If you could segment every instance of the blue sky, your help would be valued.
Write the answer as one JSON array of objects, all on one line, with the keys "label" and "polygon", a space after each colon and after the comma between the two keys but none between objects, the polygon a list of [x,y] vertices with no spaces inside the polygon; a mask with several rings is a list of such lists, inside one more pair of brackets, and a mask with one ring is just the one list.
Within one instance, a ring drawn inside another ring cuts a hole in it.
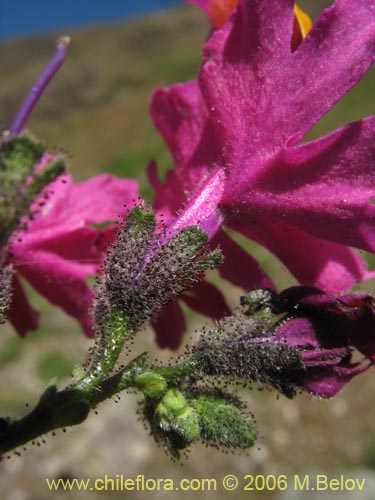
[{"label": "blue sky", "polygon": [[143,14],[147,12],[160,10],[182,4],[184,0],[60,0],[56,1],[50,0],[0,0],[0,40],[36,34],[53,32],[60,29],[121,20]]}]

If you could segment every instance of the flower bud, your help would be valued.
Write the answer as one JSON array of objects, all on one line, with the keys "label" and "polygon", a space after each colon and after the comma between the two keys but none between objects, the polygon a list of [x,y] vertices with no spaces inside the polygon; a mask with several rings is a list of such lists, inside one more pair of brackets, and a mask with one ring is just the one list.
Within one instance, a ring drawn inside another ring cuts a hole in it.
[{"label": "flower bud", "polygon": [[96,307],[95,315],[99,325],[103,325],[103,320],[113,308],[121,310],[129,319],[129,328],[134,332],[147,320],[152,318],[170,300],[191,287],[201,278],[205,270],[221,264],[221,254],[217,251],[209,252],[207,245],[207,235],[198,226],[189,226],[171,235],[167,231],[155,234],[156,221],[152,211],[138,205],[131,211],[119,233],[117,240],[109,251],[104,268],[104,277]]},{"label": "flower bud", "polygon": [[219,391],[214,392],[198,393],[196,397],[190,400],[190,403],[198,415],[200,430],[200,437],[208,444],[215,446],[222,446],[233,449],[246,449],[252,447],[256,439],[256,433],[253,422],[250,417],[245,411],[245,405],[239,400],[234,397]]},{"label": "flower bud", "polygon": [[186,449],[189,445],[199,437],[200,432],[197,414],[189,404],[185,396],[178,389],[170,389],[163,398],[157,405],[154,413],[150,422],[152,433],[157,441],[164,442],[167,450],[171,452],[174,457],[180,457],[180,450]]}]

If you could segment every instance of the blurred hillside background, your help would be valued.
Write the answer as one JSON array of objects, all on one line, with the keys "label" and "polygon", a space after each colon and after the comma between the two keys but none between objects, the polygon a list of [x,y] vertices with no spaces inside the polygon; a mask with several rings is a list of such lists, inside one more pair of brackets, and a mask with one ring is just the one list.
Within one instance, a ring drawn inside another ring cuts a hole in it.
[{"label": "blurred hillside background", "polygon": [[[155,130],[148,112],[150,97],[154,87],[196,78],[200,62],[201,48],[209,32],[209,24],[201,11],[181,2],[166,2],[180,4],[177,8],[120,23],[105,24],[111,17],[70,21],[69,26],[95,22],[95,27],[61,29],[56,33],[2,41],[0,45],[0,125],[3,131],[9,126],[22,100],[53,53],[56,36],[67,33],[72,39],[67,61],[44,95],[28,123],[29,130],[44,140],[49,151],[63,150],[69,159],[69,167],[77,181],[104,172],[139,179],[142,196],[152,201],[152,192],[146,181],[145,168],[151,159],[157,159],[162,173],[172,166],[171,158],[164,143]],[[287,474],[317,472],[336,474],[347,470],[348,477],[368,477],[369,485],[375,471],[374,370],[357,378],[332,401],[320,401],[305,395],[290,401],[273,393],[254,391],[245,396],[258,421],[259,441],[250,454],[228,455],[199,445],[194,447],[184,466],[171,462],[147,434],[136,415],[136,396],[125,396],[117,403],[107,402],[81,426],[49,438],[39,446],[28,446],[27,452],[0,463],[0,489],[3,500],[43,500],[51,497],[45,485],[44,478],[67,477],[137,476],[189,478],[210,477],[218,479],[227,474],[245,475],[255,473]],[[90,344],[73,320],[33,293],[33,303],[41,312],[41,329],[21,341],[9,327],[1,327],[0,344],[0,414],[19,418],[26,411],[25,403],[33,405],[49,379],[57,375],[62,386],[75,363],[82,361]],[[317,137],[343,124],[375,113],[375,73],[373,69],[310,133],[308,138]],[[253,255],[261,261],[280,288],[295,283],[281,263],[259,247],[246,243]],[[155,347],[152,331],[146,329],[137,341],[134,351],[151,350],[157,357],[169,358],[170,352],[159,352]],[[53,498],[124,498],[124,492],[59,493],[53,493]],[[298,3],[314,18],[329,1],[306,0]],[[234,307],[241,293],[239,289],[226,287],[228,301]],[[191,320],[190,333],[207,321],[187,311]],[[273,499],[279,498],[275,492],[251,492],[252,498]],[[36,2],[28,2],[30,18],[36,18],[42,11]],[[219,490],[209,498],[233,498],[234,493]],[[0,6],[0,31],[7,22],[3,2]],[[152,492],[154,498],[173,498],[172,493]],[[127,498],[143,498],[144,493],[128,492]],[[361,289],[374,291],[373,283],[365,283]],[[248,498],[248,492],[237,491],[236,498]],[[197,493],[180,494],[184,498],[196,498]],[[213,272],[210,279],[219,281]],[[332,498],[321,493],[319,498]]]}]

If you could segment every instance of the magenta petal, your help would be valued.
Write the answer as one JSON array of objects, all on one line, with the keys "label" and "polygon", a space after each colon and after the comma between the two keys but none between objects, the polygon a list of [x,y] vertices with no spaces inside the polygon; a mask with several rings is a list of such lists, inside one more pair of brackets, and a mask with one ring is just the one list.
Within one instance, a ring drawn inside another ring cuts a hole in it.
[{"label": "magenta petal", "polygon": [[373,228],[375,217],[375,206],[371,201],[375,196],[375,180],[373,168],[375,157],[375,116],[343,127],[324,137],[297,147],[288,148],[282,151],[279,157],[261,174],[257,176],[255,189],[250,186],[248,192],[232,193],[231,203],[252,214],[255,210],[269,213],[274,217],[321,238],[370,251],[375,251],[375,232]]},{"label": "magenta petal", "polygon": [[86,283],[86,277],[97,273],[99,269],[99,255],[97,245],[99,233],[95,229],[84,226],[68,232],[60,226],[53,229],[26,232],[20,242],[16,242],[12,248],[16,270],[29,281],[32,286],[52,303],[61,307],[80,322],[87,336],[93,336],[91,316],[88,314],[92,304],[93,293]]},{"label": "magenta petal", "polygon": [[217,320],[222,318],[227,315],[231,314],[231,311],[223,295],[216,286],[206,281],[203,281],[188,292],[182,295],[181,298],[189,307],[202,314]]},{"label": "magenta petal", "polygon": [[151,113],[155,124],[169,146],[176,165],[175,170],[176,175],[183,189],[191,192],[214,163],[219,151],[215,135],[208,117],[208,113],[197,82],[193,81],[172,86],[168,88],[158,88],[154,94],[151,106]]},{"label": "magenta petal", "polygon": [[58,178],[54,183],[50,184],[46,190],[49,194],[49,199],[44,203],[44,195],[40,196],[35,205],[41,202],[45,204],[29,225],[29,232],[43,230],[48,226],[57,227],[67,227],[69,231],[75,227],[81,227],[87,224],[99,224],[104,222],[117,220],[119,215],[124,213],[124,205],[126,204],[132,207],[138,198],[138,185],[136,181],[116,178],[108,174],[102,174],[79,183],[74,183],[72,177],[68,174]]},{"label": "magenta petal", "polygon": [[304,387],[311,393],[325,398],[329,398],[335,396],[354,376],[367,370],[369,366],[358,363],[353,363],[353,364],[345,366],[328,367],[312,369],[310,368],[303,382]]},{"label": "magenta petal", "polygon": [[325,367],[337,367],[344,359],[350,355],[350,351],[346,348],[342,347],[343,348],[331,348],[327,349],[321,348],[316,351],[312,351],[306,350],[302,351],[302,357],[305,365],[307,369],[324,366]]},{"label": "magenta petal", "polygon": [[156,89],[153,95],[150,109],[152,117],[157,128],[168,145],[173,156],[175,162],[178,166],[187,164],[200,140],[202,131],[208,116],[203,99],[196,81],[192,81],[181,84]]},{"label": "magenta petal", "polygon": [[23,337],[30,331],[35,331],[38,327],[38,323],[39,313],[31,307],[23,288],[16,274],[13,278],[13,293],[12,302],[7,314],[7,316],[19,335]]},{"label": "magenta petal", "polygon": [[54,255],[67,261],[74,261],[79,264],[87,275],[97,274],[99,259],[98,244],[99,234],[97,230],[89,227],[80,227],[67,232],[60,228],[56,228],[55,232],[51,234],[47,232],[43,234],[36,233],[16,244],[11,248],[16,259],[18,269],[23,265],[32,266],[36,262],[40,262],[42,259],[39,254],[49,254],[52,259]]},{"label": "magenta petal", "polygon": [[[80,322],[86,334],[92,336],[92,320],[89,312],[92,305],[93,293],[86,283],[87,277],[98,273],[104,245],[113,238],[114,228],[106,228],[102,237],[101,231],[87,225],[111,222],[126,211],[124,204],[133,206],[138,195],[137,182],[124,179],[117,179],[110,175],[104,174],[77,184],[73,182],[71,176],[67,174],[60,177],[46,188],[33,205],[36,212],[30,220],[26,220],[26,230],[17,232],[7,250],[12,254],[16,270],[28,280],[34,288],[54,304],[58,305]],[[13,307],[11,318],[17,329],[24,334],[29,329],[34,329],[37,322],[30,319],[31,313],[22,302],[17,310]],[[21,324],[17,323],[17,315],[27,314],[29,319]],[[39,168],[43,168],[44,162],[50,160],[46,154]],[[26,313],[22,312],[24,306]],[[21,296],[18,292],[19,301]]]},{"label": "magenta petal", "polygon": [[151,184],[155,191],[155,199],[152,207],[157,211],[158,218],[166,223],[170,223],[184,203],[186,194],[184,191],[181,183],[176,176],[176,172],[173,170],[168,171],[165,182],[161,183],[158,177],[156,162],[151,162],[148,167],[147,173]]},{"label": "magenta petal", "polygon": [[74,197],[74,205],[68,207],[72,210],[77,211],[87,224],[95,223],[99,224],[105,221],[117,220],[119,215],[125,213],[124,206],[128,208],[133,208],[134,204],[140,204],[137,181],[130,179],[123,179],[117,178],[109,174],[101,174],[80,183],[74,184],[74,189],[71,194],[71,198]]},{"label": "magenta petal", "polygon": [[284,343],[291,347],[312,348],[316,349],[320,346],[314,326],[308,318],[297,318],[288,321],[280,325],[277,329],[275,339],[279,342]]},{"label": "magenta petal", "polygon": [[[215,129],[221,142],[225,145],[226,152],[235,157],[251,150],[258,151],[270,147],[280,141],[280,136],[285,140],[290,134],[284,135],[283,122],[289,119],[293,124],[293,117],[282,108],[282,101],[288,98],[287,90],[292,78],[292,70],[283,71],[287,61],[291,61],[291,42],[294,19],[293,0],[256,0],[250,1],[240,0],[236,13],[223,28],[214,32],[205,46],[200,77],[201,88]],[[235,151],[240,143],[242,151]]]},{"label": "magenta petal", "polygon": [[26,270],[36,265],[40,266],[40,270],[44,275],[47,271],[43,271],[44,263],[48,266],[50,262],[58,261],[63,266],[64,261],[69,265],[71,263],[80,266],[82,276],[95,275],[99,269],[99,250],[100,246],[99,237],[99,232],[93,228],[87,227],[73,228],[69,231],[64,228],[58,226],[57,228],[41,231],[28,231],[24,233],[20,233],[20,239],[12,245],[12,252],[17,270],[22,273]]},{"label": "magenta petal", "polygon": [[367,263],[351,249],[347,247],[316,238],[287,224],[264,218],[250,218],[242,217],[230,224],[233,228],[265,246],[281,260],[301,284],[316,286],[330,293],[338,293],[346,290],[358,282],[375,277],[374,273],[367,270]]},{"label": "magenta petal", "polygon": [[157,317],[152,320],[152,325],[156,333],[157,342],[159,347],[166,348],[177,349],[180,345],[183,334],[186,329],[186,324],[184,315],[182,310],[178,303],[174,301],[171,301],[161,310]]},{"label": "magenta petal", "polygon": [[332,397],[356,375],[368,369],[372,365],[365,359],[355,363],[350,362],[351,354],[351,345],[355,346],[362,352],[361,339],[356,339],[355,333],[359,332],[370,339],[373,335],[373,311],[367,310],[369,317],[362,317],[363,313],[359,307],[349,306],[337,298],[310,287],[293,287],[284,291],[279,297],[281,303],[285,305],[290,302],[287,308],[291,313],[302,316],[282,322],[277,328],[274,337],[276,341],[298,349],[305,365],[305,371],[299,375],[298,385],[317,395],[324,397]]},{"label": "magenta petal", "polygon": [[214,236],[224,222],[224,215],[218,208],[220,204],[225,183],[225,171],[218,166],[203,181],[197,188],[194,194],[189,202],[179,214],[171,223],[167,229],[167,238],[188,226],[198,226],[205,231],[210,239]]},{"label": "magenta petal", "polygon": [[[30,283],[39,293],[43,295],[52,303],[59,306],[80,322],[87,336],[93,336],[92,324],[92,320],[89,312],[92,305],[93,293],[86,283],[86,277],[88,274],[84,266],[79,263],[73,261],[69,261],[56,254],[41,251],[36,254],[31,252],[23,255],[24,264],[16,268]],[[26,264],[30,256],[30,265]]]},{"label": "magenta petal", "polygon": [[290,126],[290,135],[300,130],[303,135],[339,100],[364,76],[375,60],[375,5],[373,0],[336,0],[333,5],[324,11],[318,19],[307,36],[296,51],[292,54],[292,59],[288,66],[291,73],[287,77],[289,81],[288,87],[284,85],[285,91],[289,93],[290,114],[293,118],[294,127]]},{"label": "magenta petal", "polygon": [[213,246],[218,245],[224,255],[224,261],[219,268],[219,272],[222,277],[235,285],[240,287],[247,291],[259,288],[265,288],[274,289],[274,284],[256,260],[223,231],[220,231],[213,241]]},{"label": "magenta petal", "polygon": [[204,61],[201,72],[201,86],[214,126],[223,142],[227,140],[231,156],[237,156],[235,144],[245,144],[246,154],[263,151],[272,154],[277,146],[285,145],[289,141],[298,142],[315,123],[351,88],[355,85],[370,67],[375,58],[375,8],[373,0],[339,0],[322,14],[306,38],[295,52],[290,52],[294,18],[293,0],[240,0],[235,16],[220,30],[215,31],[205,46]]}]

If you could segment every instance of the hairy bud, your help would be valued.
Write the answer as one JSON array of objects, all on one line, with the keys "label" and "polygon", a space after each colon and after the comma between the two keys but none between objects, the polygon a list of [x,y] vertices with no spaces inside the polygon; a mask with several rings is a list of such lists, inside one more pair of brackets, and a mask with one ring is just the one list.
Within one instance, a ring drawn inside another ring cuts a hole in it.
[{"label": "hairy bud", "polygon": [[250,415],[247,414],[246,407],[243,402],[231,395],[220,391],[207,392],[199,393],[189,401],[191,405],[197,413],[200,427],[200,436],[202,440],[208,444],[216,447],[221,446],[233,449],[246,449],[252,447],[256,439],[256,435],[255,426]]},{"label": "hairy bud", "polygon": [[170,389],[160,401],[156,402],[151,399],[146,399],[144,410],[144,416],[146,421],[150,427],[152,434],[157,442],[163,443],[167,451],[171,453],[175,458],[179,458],[181,450],[186,450],[192,442],[199,438],[200,431],[197,414],[188,401],[185,395],[177,389]]},{"label": "hairy bud", "polygon": [[117,240],[109,251],[104,268],[104,275],[95,310],[95,316],[98,324],[103,325],[103,319],[114,309],[121,310],[129,319],[129,329],[135,331],[147,320],[152,318],[170,299],[180,294],[194,285],[206,269],[218,265],[222,261],[219,251],[209,252],[207,248],[207,235],[197,227],[187,227],[169,238],[155,234],[155,216],[151,210],[138,206],[131,211],[119,233]]},{"label": "hairy bud", "polygon": [[[193,349],[193,357],[204,374],[214,376],[232,377],[233,382],[237,381],[242,384],[259,382],[274,388],[289,397],[294,396],[296,389],[296,375],[304,371],[304,364],[300,352],[296,348],[274,341],[273,330],[279,319],[270,308],[265,308],[259,305],[259,311],[256,306],[256,297],[252,297],[242,300],[243,310],[239,311],[234,315],[223,320],[217,328],[204,333],[198,343]],[[263,303],[264,293],[261,297]]]}]

